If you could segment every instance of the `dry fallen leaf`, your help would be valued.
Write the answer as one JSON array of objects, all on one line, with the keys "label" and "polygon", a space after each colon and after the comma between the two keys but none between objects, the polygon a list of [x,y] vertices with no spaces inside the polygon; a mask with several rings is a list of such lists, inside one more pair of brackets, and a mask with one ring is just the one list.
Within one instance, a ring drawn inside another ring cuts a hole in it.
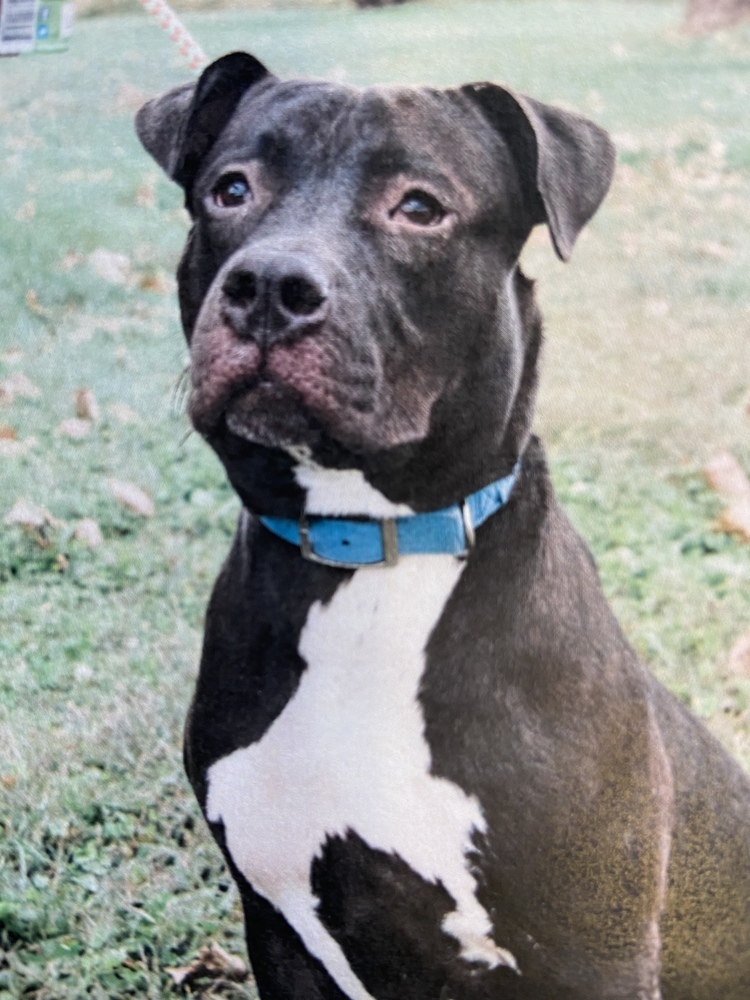
[{"label": "dry fallen leaf", "polygon": [[74,394],[74,401],[76,416],[82,420],[97,421],[100,417],[100,409],[95,396],[92,390],[87,388],[79,388]]},{"label": "dry fallen leaf", "polygon": [[124,424],[131,424],[140,422],[140,418],[136,412],[129,406],[123,403],[112,403],[108,408],[108,413],[117,420]]},{"label": "dry fallen leaf", "polygon": [[0,441],[16,441],[18,436],[15,428],[5,424],[0,424]]},{"label": "dry fallen leaf", "polygon": [[742,675],[750,677],[750,632],[747,632],[736,641],[729,655],[728,664],[728,673],[735,675]]},{"label": "dry fallen leaf", "polygon": [[108,485],[113,495],[120,504],[132,512],[144,517],[152,517],[155,512],[154,502],[149,495],[139,487],[131,483],[115,479],[108,479]]},{"label": "dry fallen leaf", "polygon": [[71,270],[82,263],[84,259],[84,255],[79,252],[71,250],[67,250],[61,258],[58,265],[61,271],[67,271]]},{"label": "dry fallen leaf", "polygon": [[4,519],[5,523],[9,525],[18,525],[24,528],[37,529],[48,527],[60,527],[65,523],[55,518],[44,508],[30,503],[23,499],[18,499]]},{"label": "dry fallen leaf", "polygon": [[709,241],[701,245],[699,249],[707,255],[722,260],[727,260],[731,259],[733,252],[731,248],[714,241]]},{"label": "dry fallen leaf", "polygon": [[74,344],[90,340],[98,331],[111,334],[117,334],[132,321],[126,318],[106,316],[84,315],[78,319],[77,326],[68,335],[69,340]]},{"label": "dry fallen leaf", "polygon": [[0,439],[0,458],[15,458],[25,453],[27,449],[22,442],[6,440]]},{"label": "dry fallen leaf", "polygon": [[98,248],[89,254],[88,260],[93,269],[100,278],[113,284],[126,284],[131,276],[131,268],[130,259],[125,255],[102,248]]},{"label": "dry fallen leaf", "polygon": [[705,466],[704,473],[709,487],[728,499],[735,500],[750,499],[750,481],[741,466],[731,453],[727,451],[721,451]]},{"label": "dry fallen leaf", "polygon": [[21,372],[16,372],[0,384],[0,391],[8,398],[7,401],[11,401],[16,397],[31,399],[35,399],[41,397],[41,390],[35,385]]},{"label": "dry fallen leaf", "polygon": [[139,286],[141,290],[155,292],[159,294],[165,294],[169,292],[171,288],[170,280],[161,272],[158,271],[153,273],[149,273],[142,276],[139,281]]},{"label": "dry fallen leaf", "polygon": [[36,446],[38,440],[34,437],[30,437],[23,440],[16,440],[0,438],[0,458],[13,458],[24,454]]},{"label": "dry fallen leaf", "polygon": [[42,305],[39,300],[37,293],[34,289],[29,289],[26,294],[25,299],[26,306],[31,312],[40,317],[46,319],[50,318],[51,314],[50,310]]},{"label": "dry fallen leaf", "polygon": [[77,523],[73,535],[74,539],[91,547],[96,547],[102,544],[103,540],[103,536],[98,524],[93,518],[84,518]]},{"label": "dry fallen leaf", "polygon": [[86,437],[90,432],[92,426],[90,421],[76,418],[69,418],[61,422],[55,431],[60,435],[76,440],[80,440]]},{"label": "dry fallen leaf", "polygon": [[157,202],[156,193],[156,177],[150,177],[137,187],[135,201],[138,206],[151,209],[156,207]]},{"label": "dry fallen leaf", "polygon": [[241,982],[248,978],[249,972],[247,965],[242,959],[229,953],[214,941],[210,946],[202,948],[195,959],[187,966],[165,969],[177,986],[188,985],[196,980],[204,978],[223,979],[235,982]]},{"label": "dry fallen leaf", "polygon": [[647,315],[656,318],[663,317],[669,314],[670,309],[669,302],[663,299],[649,299],[645,301],[644,309]]},{"label": "dry fallen leaf", "polygon": [[115,106],[115,110],[122,113],[132,113],[138,111],[149,98],[151,96],[148,92],[130,83],[126,82],[120,85],[117,92]]},{"label": "dry fallen leaf", "polygon": [[717,527],[725,533],[738,535],[743,541],[750,542],[750,496],[733,504],[721,514],[717,522]]},{"label": "dry fallen leaf", "polygon": [[34,219],[36,214],[36,203],[34,199],[31,199],[27,201],[19,208],[14,217],[16,221],[23,222],[28,222]]}]

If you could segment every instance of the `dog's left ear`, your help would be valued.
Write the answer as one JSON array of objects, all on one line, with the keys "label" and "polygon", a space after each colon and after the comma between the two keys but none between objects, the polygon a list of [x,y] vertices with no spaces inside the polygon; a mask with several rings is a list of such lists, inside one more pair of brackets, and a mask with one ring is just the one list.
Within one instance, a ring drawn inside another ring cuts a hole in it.
[{"label": "dog's left ear", "polygon": [[493,84],[479,83],[466,85],[461,91],[478,104],[487,119],[504,136],[516,163],[533,224],[547,222],[557,255],[562,261],[568,260],[577,236],[599,207],[609,188],[614,173],[615,150],[607,132],[582,116],[546,105]]},{"label": "dog's left ear", "polygon": [[200,164],[210,150],[229,121],[244,94],[254,85],[271,74],[255,57],[243,52],[235,52],[220,58],[206,68],[196,83],[177,87],[146,103],[136,115],[136,131],[144,147],[168,175],[184,188],[188,197]]}]

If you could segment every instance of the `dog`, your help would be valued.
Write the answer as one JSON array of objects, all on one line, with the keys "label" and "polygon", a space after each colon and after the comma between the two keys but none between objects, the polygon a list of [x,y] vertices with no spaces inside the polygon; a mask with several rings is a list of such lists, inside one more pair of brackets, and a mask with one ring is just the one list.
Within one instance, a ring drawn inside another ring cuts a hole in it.
[{"label": "dog", "polygon": [[592,558],[555,500],[540,442],[530,433],[542,329],[531,282],[519,270],[519,254],[533,227],[545,223],[563,261],[609,189],[616,157],[608,135],[593,122],[487,82],[451,89],[365,88],[277,78],[247,53],[232,53],[209,66],[198,80],[148,102],[137,115],[137,132],[147,151],[183,190],[192,225],[178,272],[179,304],[191,358],[190,418],[221,460],[243,504],[236,536],[209,603],[199,677],[186,728],[186,771],[242,896],[249,954],[262,1000],[746,1000],[750,995],[750,781],[714,738],[654,679],[628,644],[605,600]]}]

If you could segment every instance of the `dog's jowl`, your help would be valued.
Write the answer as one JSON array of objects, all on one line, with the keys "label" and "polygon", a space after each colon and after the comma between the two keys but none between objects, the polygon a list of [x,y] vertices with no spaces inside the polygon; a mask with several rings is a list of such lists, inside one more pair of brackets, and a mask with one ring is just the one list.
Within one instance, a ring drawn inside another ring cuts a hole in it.
[{"label": "dog's jowl", "polygon": [[138,132],[147,150],[182,188],[193,225],[178,273],[181,313],[191,355],[190,419],[221,459],[243,505],[235,539],[209,605],[201,669],[186,731],[185,762],[203,811],[237,881],[245,912],[248,948],[262,1000],[747,1000],[750,995],[750,781],[714,740],[640,664],[605,603],[592,559],[554,499],[540,444],[530,433],[542,328],[530,285],[517,263],[532,227],[546,223],[557,254],[564,260],[609,188],[615,156],[607,135],[591,122],[487,83],[450,90],[368,88],[276,79],[253,57],[237,52],[211,65],[198,81],[149,102],[138,115]]}]

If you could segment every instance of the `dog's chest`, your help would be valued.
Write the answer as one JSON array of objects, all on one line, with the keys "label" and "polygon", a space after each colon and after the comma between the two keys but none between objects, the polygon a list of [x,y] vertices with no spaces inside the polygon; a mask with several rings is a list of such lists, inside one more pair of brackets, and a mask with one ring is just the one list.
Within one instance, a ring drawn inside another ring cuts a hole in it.
[{"label": "dog's chest", "polygon": [[443,884],[457,904],[442,926],[461,943],[463,957],[493,965],[503,960],[489,938],[489,919],[474,897],[475,883],[466,859],[474,831],[485,829],[479,803],[454,784],[431,774],[431,759],[418,697],[427,642],[463,570],[463,563],[450,556],[410,557],[392,569],[360,569],[337,590],[328,604],[313,604],[300,637],[299,652],[307,665],[294,696],[258,742],[228,755],[209,768],[206,810],[210,820],[224,823],[228,852],[255,890],[274,903],[348,996],[363,1000],[370,996],[352,972],[342,951],[320,922],[310,883],[311,866],[329,838],[354,832],[372,848],[396,854],[426,881]]}]

